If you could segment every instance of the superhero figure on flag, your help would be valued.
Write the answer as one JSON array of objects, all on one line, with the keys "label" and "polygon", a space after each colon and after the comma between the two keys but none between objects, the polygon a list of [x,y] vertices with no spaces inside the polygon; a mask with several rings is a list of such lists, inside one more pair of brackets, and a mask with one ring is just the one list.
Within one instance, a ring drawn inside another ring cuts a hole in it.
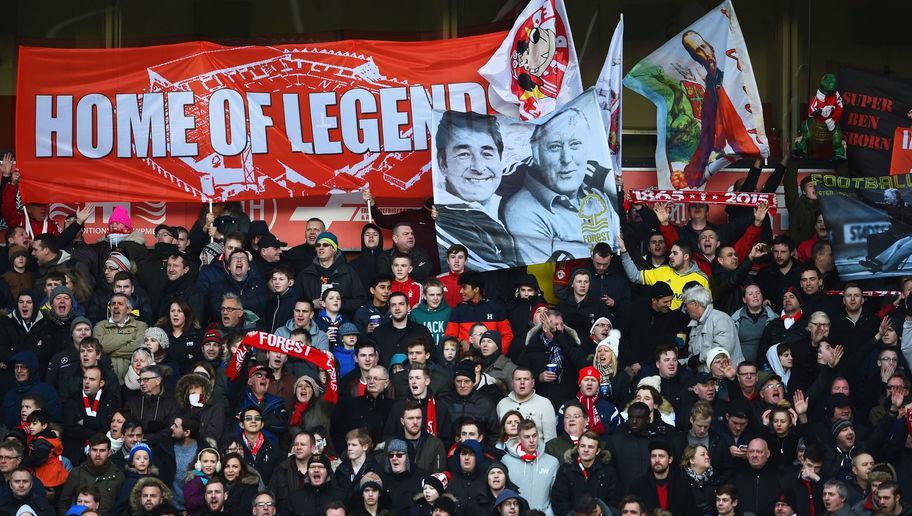
[{"label": "superhero figure on flag", "polygon": [[[707,166],[718,157],[712,154],[722,154],[757,155],[761,152],[749,135],[743,122],[723,86],[723,72],[718,66],[714,48],[697,32],[689,30],[682,34],[682,44],[692,58],[704,68],[706,72],[703,96],[695,110],[699,115],[701,128],[696,150],[684,169],[684,176],[689,187],[700,187],[712,173],[707,173]],[[731,146],[731,151],[726,153],[726,146]]]}]

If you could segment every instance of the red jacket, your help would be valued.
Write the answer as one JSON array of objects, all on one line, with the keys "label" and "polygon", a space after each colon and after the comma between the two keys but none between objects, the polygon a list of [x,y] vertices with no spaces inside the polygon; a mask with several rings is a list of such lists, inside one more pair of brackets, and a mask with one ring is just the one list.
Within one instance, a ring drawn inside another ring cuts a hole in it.
[{"label": "red jacket", "polygon": [[421,302],[422,294],[422,288],[420,284],[409,277],[407,281],[401,282],[393,280],[391,284],[391,288],[390,292],[402,292],[408,297],[410,310],[414,308]]},{"label": "red jacket", "polygon": [[514,336],[504,310],[498,307],[485,298],[476,303],[465,301],[457,305],[454,309],[445,330],[445,335],[455,337],[460,341],[468,340],[472,326],[477,323],[483,324],[490,330],[496,330],[502,335],[502,354],[506,355]]},{"label": "red jacket", "polygon": [[[750,251],[757,242],[762,231],[762,227],[751,224],[740,238],[732,245],[740,261],[744,261],[750,253]],[[712,277],[712,264],[699,250],[695,249],[693,253],[692,259],[709,279]],[[676,228],[670,224],[665,225],[660,225],[660,231],[667,242],[675,242],[679,240]]]},{"label": "red jacket", "polygon": [[[2,201],[0,201],[0,214],[6,222],[9,227],[18,226],[25,227],[25,218],[21,209],[17,209],[18,186],[11,183],[6,183],[3,188],[2,197]],[[60,229],[54,221],[49,219],[46,221],[30,219],[31,231],[31,235],[36,236],[45,232],[60,236]],[[43,227],[47,222],[47,228]]]},{"label": "red jacket", "polygon": [[455,274],[451,272],[447,272],[437,276],[437,279],[443,284],[444,292],[444,299],[448,306],[454,308],[462,302],[462,298],[458,281],[461,274]]}]

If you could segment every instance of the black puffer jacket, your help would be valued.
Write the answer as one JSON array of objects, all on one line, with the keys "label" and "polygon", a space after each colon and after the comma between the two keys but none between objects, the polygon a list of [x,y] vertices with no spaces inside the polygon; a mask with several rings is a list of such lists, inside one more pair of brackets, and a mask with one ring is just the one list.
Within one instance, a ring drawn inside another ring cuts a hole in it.
[{"label": "black puffer jacket", "polygon": [[498,435],[499,423],[496,412],[496,402],[490,397],[479,391],[474,390],[467,396],[462,396],[454,390],[442,397],[441,401],[449,406],[450,412],[450,421],[455,423],[467,417],[471,417],[482,426],[481,430],[485,437],[485,444],[492,447]]},{"label": "black puffer jacket", "polygon": [[342,302],[342,312],[350,316],[366,301],[365,290],[357,273],[347,262],[343,253],[339,252],[330,267],[326,268],[322,267],[317,259],[300,272],[296,279],[296,286],[300,288],[303,296],[309,299],[319,299],[323,291],[323,286],[331,283],[333,288],[341,292]]},{"label": "black puffer jacket", "polygon": [[621,492],[617,475],[611,461],[611,454],[603,450],[584,475],[575,450],[571,449],[565,455],[565,460],[558,470],[551,492],[551,503],[555,515],[563,515],[571,513],[576,503],[582,496],[587,494],[603,501],[614,508],[620,500]]}]

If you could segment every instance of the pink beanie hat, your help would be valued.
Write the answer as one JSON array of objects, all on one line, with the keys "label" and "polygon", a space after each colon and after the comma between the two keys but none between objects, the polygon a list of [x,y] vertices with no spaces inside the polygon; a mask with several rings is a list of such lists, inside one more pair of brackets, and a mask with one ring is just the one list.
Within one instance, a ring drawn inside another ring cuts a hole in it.
[{"label": "pink beanie hat", "polygon": [[127,231],[133,231],[133,226],[132,221],[126,209],[122,206],[116,206],[113,210],[111,216],[109,217],[108,224],[116,223],[120,223],[127,227]]}]

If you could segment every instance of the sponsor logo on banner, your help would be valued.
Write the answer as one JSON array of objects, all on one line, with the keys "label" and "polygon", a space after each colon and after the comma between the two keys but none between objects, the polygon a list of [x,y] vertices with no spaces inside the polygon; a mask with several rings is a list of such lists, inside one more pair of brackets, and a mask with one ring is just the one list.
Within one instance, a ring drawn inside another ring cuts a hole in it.
[{"label": "sponsor logo on banner", "polygon": [[844,224],[843,231],[844,244],[859,244],[867,242],[868,236],[888,231],[892,225],[888,222],[878,223],[857,222]]}]

